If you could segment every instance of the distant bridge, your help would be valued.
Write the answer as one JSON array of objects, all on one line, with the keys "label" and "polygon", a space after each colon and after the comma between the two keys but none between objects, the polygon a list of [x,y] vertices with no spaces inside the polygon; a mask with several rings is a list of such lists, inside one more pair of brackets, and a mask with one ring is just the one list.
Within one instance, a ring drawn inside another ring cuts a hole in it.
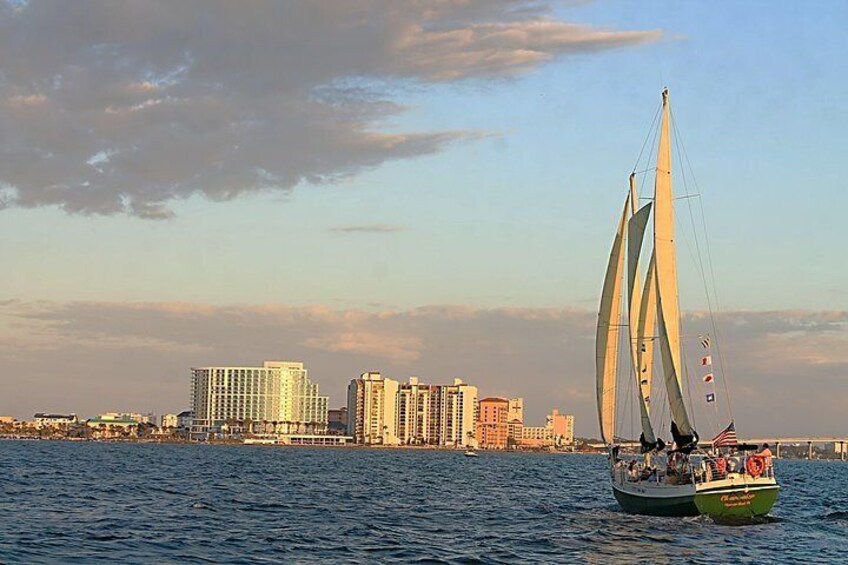
[{"label": "distant bridge", "polygon": [[812,449],[814,444],[824,444],[833,443],[839,445],[840,458],[844,461],[846,458],[846,444],[848,444],[848,438],[844,437],[774,437],[772,438],[754,438],[745,440],[745,443],[758,444],[763,444],[767,443],[775,446],[775,456],[780,458],[780,452],[781,444],[802,444],[806,443],[808,447],[808,459],[812,459]]},{"label": "distant bridge", "polygon": [[[844,461],[848,450],[848,437],[773,437],[769,438],[757,438],[739,439],[739,444],[752,444],[761,445],[767,443],[775,447],[775,457],[780,458],[781,445],[807,444],[808,450],[808,459],[812,459],[813,445],[818,444],[827,444],[831,443],[839,445],[840,458]],[[623,442],[618,444],[624,448],[638,448],[641,444],[638,442]],[[712,441],[701,441],[699,447],[712,447]],[[600,449],[606,447],[602,444],[587,444],[591,447]]]}]

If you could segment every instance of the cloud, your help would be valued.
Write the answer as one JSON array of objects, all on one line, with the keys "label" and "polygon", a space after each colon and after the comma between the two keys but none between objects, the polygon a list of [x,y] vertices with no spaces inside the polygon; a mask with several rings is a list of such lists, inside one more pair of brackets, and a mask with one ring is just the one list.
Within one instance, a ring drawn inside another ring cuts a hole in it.
[{"label": "cloud", "polygon": [[402,227],[394,225],[382,224],[373,224],[371,225],[364,225],[346,226],[331,228],[328,231],[335,233],[392,233],[402,231]]},{"label": "cloud", "polygon": [[147,218],[167,218],[173,214],[168,204],[197,194],[218,202],[261,191],[289,191],[300,184],[335,183],[390,160],[405,159],[441,151],[454,142],[477,138],[480,132],[457,131],[387,132],[379,129],[386,118],[405,109],[393,101],[395,90],[410,82],[425,85],[463,80],[512,77],[558,57],[636,45],[660,39],[659,31],[612,31],[551,19],[546,3],[526,0],[466,0],[458,2],[350,0],[327,6],[320,2],[186,0],[181,2],[84,0],[72,2],[33,0],[0,4],[0,128],[7,134],[0,150],[0,183],[3,207],[57,206],[72,214],[126,214]]},{"label": "cloud", "polygon": [[[576,414],[578,434],[596,435],[594,398],[594,312],[576,309],[480,309],[463,306],[431,306],[400,311],[335,310],[324,306],[215,306],[185,303],[7,302],[0,304],[0,413],[27,416],[39,410],[65,410],[92,413],[111,408],[174,411],[188,404],[188,371],[191,366],[256,364],[268,359],[303,360],[334,406],[344,403],[347,383],[361,372],[374,369],[402,381],[414,374],[429,382],[448,382],[455,376],[477,385],[483,395],[524,396],[529,422],[539,424],[550,407]],[[728,372],[738,428],[744,435],[805,434],[823,435],[843,433],[845,380],[848,373],[848,312],[727,312],[717,320],[721,329],[722,356]],[[697,336],[710,326],[704,313],[689,313],[683,323]],[[702,351],[693,338],[688,350],[694,380]],[[701,412],[697,424],[705,436],[720,422]],[[715,370],[720,371],[718,355],[714,353]],[[697,381],[691,391],[698,398]]]}]

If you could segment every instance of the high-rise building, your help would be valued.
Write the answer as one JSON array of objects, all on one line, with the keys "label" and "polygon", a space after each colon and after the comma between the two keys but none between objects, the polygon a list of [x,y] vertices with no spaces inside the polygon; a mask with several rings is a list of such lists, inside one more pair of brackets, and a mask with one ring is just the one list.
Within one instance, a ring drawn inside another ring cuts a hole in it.
[{"label": "high-rise building", "polygon": [[398,439],[401,444],[410,445],[439,445],[441,441],[442,429],[442,400],[441,388],[437,385],[420,384],[418,377],[410,377],[409,382],[400,384],[397,393],[397,417],[396,422]]},{"label": "high-rise building", "polygon": [[463,383],[462,379],[454,379],[453,384],[440,386],[443,395],[442,406],[441,430],[442,434],[440,445],[449,446],[473,446],[477,445],[476,436],[476,426],[478,418],[478,387]]},{"label": "high-rise building", "polygon": [[355,443],[366,444],[398,445],[399,441],[397,437],[396,412],[398,389],[399,385],[398,381],[383,377],[379,372],[368,372],[362,374],[359,378],[351,380],[348,389],[348,420],[347,433],[352,436]]},{"label": "high-rise building", "polygon": [[204,435],[220,431],[222,424],[241,426],[251,429],[258,429],[254,424],[261,424],[261,431],[286,434],[299,433],[325,433],[327,424],[328,397],[318,395],[318,385],[310,381],[303,363],[274,361],[266,361],[262,367],[205,367],[192,369],[192,401],[194,416],[191,432],[196,435]]},{"label": "high-rise building", "polygon": [[509,400],[502,398],[486,398],[479,401],[479,413],[476,437],[479,447],[483,449],[503,449],[507,448],[508,428],[507,418],[509,409]]}]

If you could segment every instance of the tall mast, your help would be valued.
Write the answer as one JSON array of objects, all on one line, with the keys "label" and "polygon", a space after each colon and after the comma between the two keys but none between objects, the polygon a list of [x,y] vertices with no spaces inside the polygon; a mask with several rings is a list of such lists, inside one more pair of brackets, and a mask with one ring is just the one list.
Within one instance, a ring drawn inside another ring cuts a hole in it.
[{"label": "tall mast", "polygon": [[671,148],[669,131],[670,113],[667,88],[662,93],[662,118],[657,159],[654,204],[654,246],[658,301],[658,318],[661,353],[664,377],[672,418],[680,432],[684,435],[691,436],[693,431],[682,394],[681,378],[683,371],[680,337],[680,321],[676,259],[674,236],[674,218],[671,161]]}]

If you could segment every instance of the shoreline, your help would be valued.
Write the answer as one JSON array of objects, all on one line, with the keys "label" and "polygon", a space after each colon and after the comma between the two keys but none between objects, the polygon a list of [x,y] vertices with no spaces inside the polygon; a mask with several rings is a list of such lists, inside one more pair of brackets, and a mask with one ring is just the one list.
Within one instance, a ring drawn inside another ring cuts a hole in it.
[{"label": "shoreline", "polygon": [[[65,438],[43,438],[27,436],[14,437],[0,436],[0,441],[41,442],[94,443],[127,444],[195,445],[200,446],[240,446],[264,448],[292,448],[296,449],[311,448],[346,450],[359,450],[390,451],[394,450],[451,452],[464,453],[465,447],[419,446],[406,445],[390,446],[349,444],[345,445],[255,444],[246,444],[242,441],[195,441],[176,439],[141,439],[137,438],[115,439]],[[603,452],[593,451],[553,450],[537,449],[511,450],[494,450],[477,450],[478,453],[533,454],[561,455],[582,454],[603,455]]]}]

